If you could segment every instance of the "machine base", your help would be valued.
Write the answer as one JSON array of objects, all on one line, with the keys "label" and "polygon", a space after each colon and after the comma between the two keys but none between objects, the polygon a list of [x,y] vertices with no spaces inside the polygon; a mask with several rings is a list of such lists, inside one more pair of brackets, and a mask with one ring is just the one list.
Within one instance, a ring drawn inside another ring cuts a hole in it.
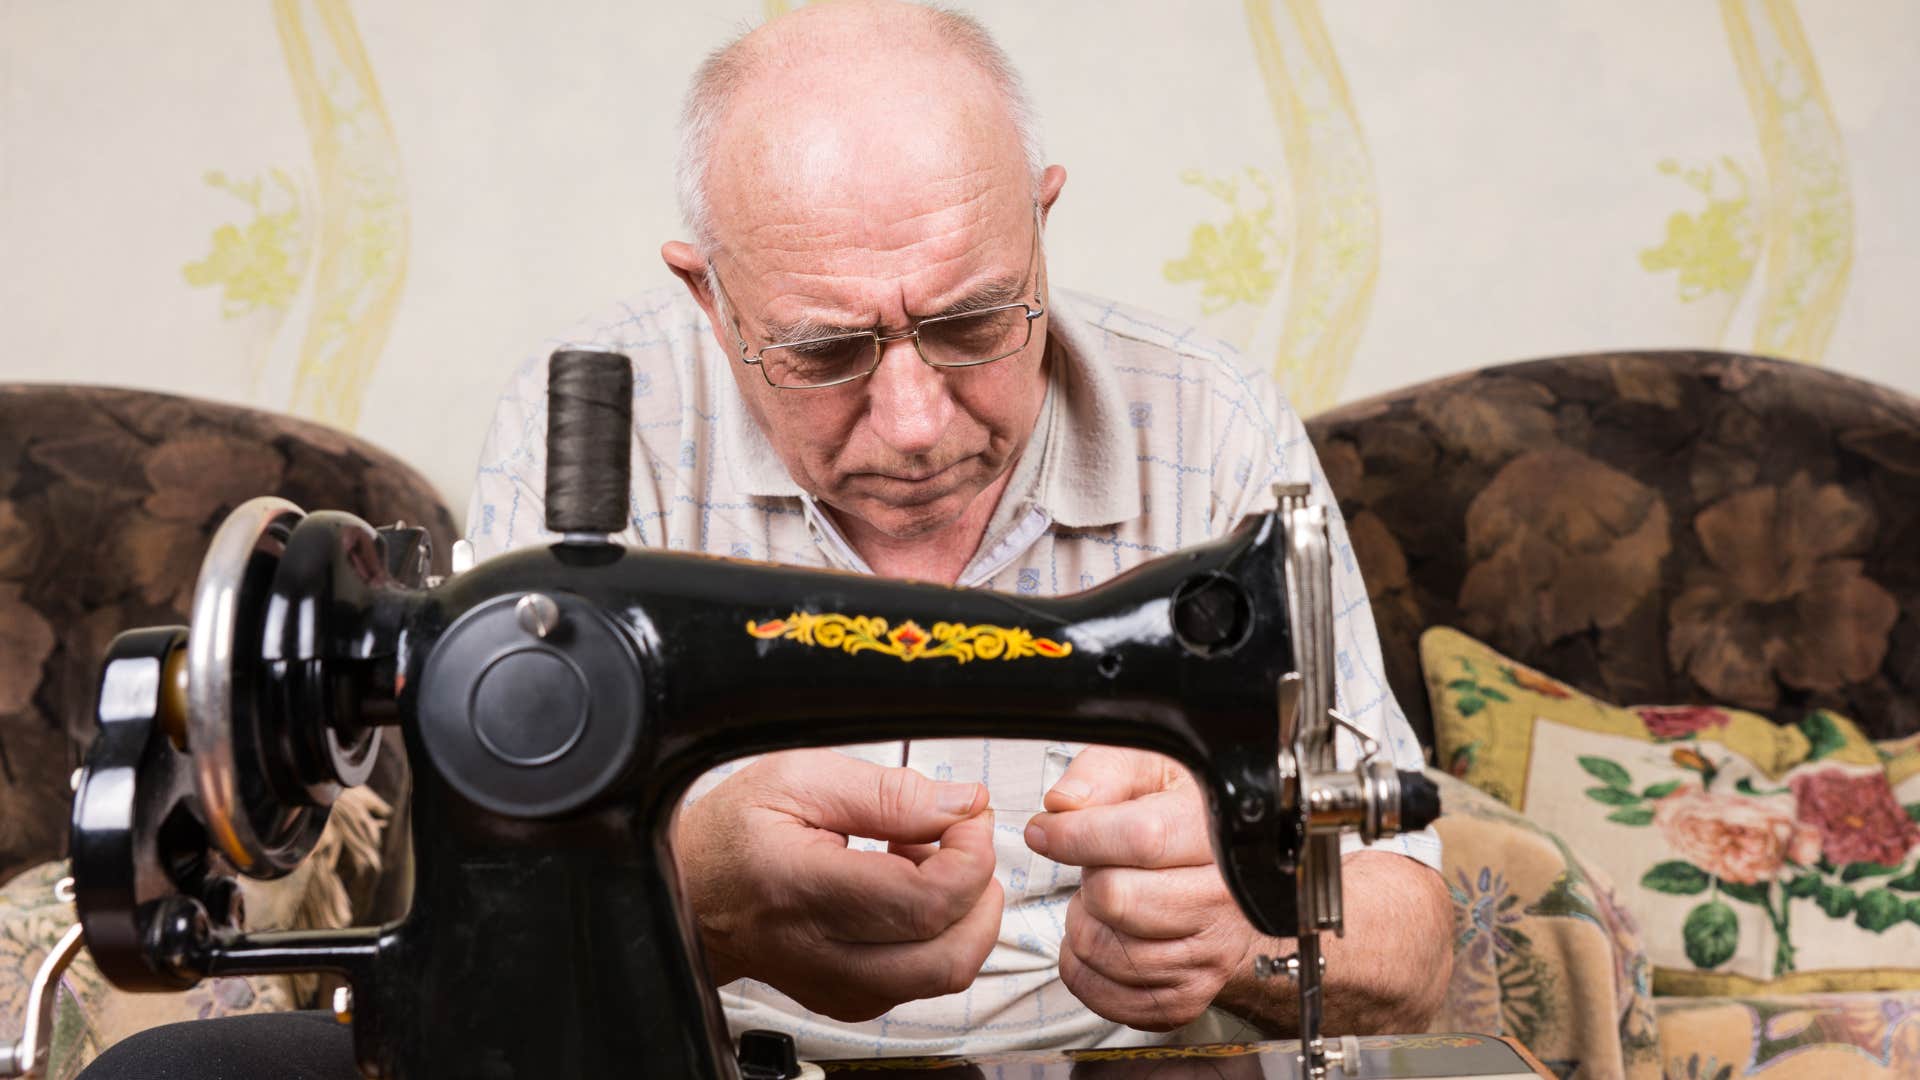
[{"label": "machine base", "polygon": [[[1127,1080],[1152,1076],[1156,1080],[1279,1080],[1301,1076],[1295,1064],[1297,1041],[1102,1050],[1046,1051],[967,1056],[830,1061],[820,1063],[827,1076],[879,1080],[953,1080],[1015,1076],[1025,1080]],[[1359,1038],[1360,1066],[1357,1071],[1330,1070],[1329,1077],[1347,1080],[1423,1080],[1427,1078],[1475,1077],[1485,1080],[1531,1080],[1548,1075],[1525,1051],[1497,1037],[1471,1034],[1426,1034]]]}]

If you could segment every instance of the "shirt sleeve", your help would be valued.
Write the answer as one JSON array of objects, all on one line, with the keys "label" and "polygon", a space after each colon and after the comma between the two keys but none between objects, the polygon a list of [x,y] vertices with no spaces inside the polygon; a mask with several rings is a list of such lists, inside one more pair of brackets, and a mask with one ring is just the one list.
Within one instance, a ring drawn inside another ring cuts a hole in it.
[{"label": "shirt sleeve", "polygon": [[[1387,682],[1372,608],[1343,516],[1301,420],[1268,379],[1248,377],[1242,385],[1244,416],[1222,426],[1229,444],[1222,459],[1251,461],[1255,466],[1227,479],[1229,488],[1215,493],[1227,527],[1250,515],[1271,510],[1278,504],[1272,486],[1279,482],[1310,482],[1313,499],[1328,510],[1334,626],[1336,709],[1370,734],[1400,770],[1418,771],[1425,765],[1425,754]],[[1351,834],[1342,836],[1342,854],[1366,848],[1396,852],[1441,870],[1441,843],[1432,827],[1367,845]],[[1338,739],[1339,761],[1349,766],[1359,758],[1357,740],[1345,734]]]},{"label": "shirt sleeve", "polygon": [[557,538],[544,529],[544,498],[546,411],[544,365],[532,358],[519,367],[497,400],[493,420],[482,445],[467,517],[467,536],[478,562],[512,549]]}]

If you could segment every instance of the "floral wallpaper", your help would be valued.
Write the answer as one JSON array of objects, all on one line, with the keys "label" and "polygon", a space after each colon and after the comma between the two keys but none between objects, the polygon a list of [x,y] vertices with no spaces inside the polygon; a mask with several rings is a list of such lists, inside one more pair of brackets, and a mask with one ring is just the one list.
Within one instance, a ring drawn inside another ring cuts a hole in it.
[{"label": "floral wallpaper", "polygon": [[[1456,11],[1406,0],[1360,6],[1274,0],[1176,10],[1143,0],[1088,6],[969,0],[1021,69],[1040,111],[1047,152],[1071,177],[1047,244],[1054,281],[1179,317],[1237,348],[1246,368],[1271,373],[1305,414],[1429,377],[1534,356],[1633,346],[1724,348],[1831,366],[1914,391],[1912,291],[1920,208],[1907,198],[1920,87],[1899,47],[1920,33],[1920,9],[1892,0],[1830,6],[1786,0],[1635,0],[1599,6],[1571,1]],[[584,311],[673,281],[654,253],[680,233],[669,174],[677,98],[699,57],[748,23],[790,9],[797,0],[726,0],[667,19],[643,4],[558,21],[540,9],[427,2],[396,7],[343,0],[276,0],[229,9],[135,7],[105,23],[68,4],[0,8],[0,67],[9,72],[0,155],[7,163],[0,238],[34,257],[0,267],[0,310],[11,332],[7,379],[80,378],[233,400],[335,424],[397,451],[461,506],[493,399],[509,370]],[[120,348],[76,347],[76,331],[108,317]]]}]

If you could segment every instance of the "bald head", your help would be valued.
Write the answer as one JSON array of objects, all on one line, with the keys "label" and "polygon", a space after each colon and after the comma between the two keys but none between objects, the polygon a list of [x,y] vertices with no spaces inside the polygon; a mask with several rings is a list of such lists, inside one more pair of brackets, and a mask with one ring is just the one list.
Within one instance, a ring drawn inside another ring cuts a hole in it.
[{"label": "bald head", "polygon": [[[884,0],[843,0],[785,15],[714,54],[696,77],[684,119],[680,190],[695,243],[667,242],[661,255],[704,311],[738,388],[742,401],[795,482],[825,505],[874,569],[952,581],[977,545],[1010,471],[1031,436],[1046,389],[1045,261],[1040,226],[1065,181],[1059,165],[1042,169],[1017,80],[984,32],[966,17]],[[874,365],[837,383],[796,387],[775,377],[770,363],[790,373],[851,343]],[[958,352],[1001,350],[967,365],[924,362],[919,328],[932,323]]]},{"label": "bald head", "polygon": [[682,213],[698,247],[711,251],[732,219],[729,195],[781,201],[815,198],[823,187],[853,195],[853,186],[942,183],[943,177],[915,170],[949,160],[936,174],[999,166],[1008,155],[1031,189],[1039,184],[1043,161],[1030,105],[1009,60],[980,25],[966,15],[893,0],[845,0],[807,6],[774,20],[714,52],[696,73],[683,110],[677,184]]}]

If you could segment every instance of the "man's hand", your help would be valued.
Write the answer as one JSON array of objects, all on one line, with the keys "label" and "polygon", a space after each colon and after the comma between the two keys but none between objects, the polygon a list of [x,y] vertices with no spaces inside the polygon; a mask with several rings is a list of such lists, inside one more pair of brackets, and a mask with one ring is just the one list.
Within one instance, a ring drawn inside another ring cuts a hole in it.
[{"label": "man's hand", "polygon": [[[766,755],[681,811],[673,833],[676,859],[716,985],[746,976],[769,983],[811,1010],[845,1021],[869,1020],[901,1002],[959,992],[970,985],[999,935],[1003,896],[996,881],[987,791],[979,784],[939,783],[906,768],[883,768],[829,750],[805,750]],[[889,840],[889,852],[863,852],[847,848],[848,835]]]},{"label": "man's hand", "polygon": [[[1025,836],[1031,849],[1053,860],[1085,867],[1081,888],[1068,907],[1060,971],[1066,986],[1089,1008],[1108,1019],[1146,1030],[1169,1030],[1193,1021],[1212,1004],[1259,1024],[1273,1035],[1289,1034],[1297,1023],[1292,983],[1253,977],[1253,956],[1291,954],[1293,942],[1261,936],[1245,919],[1214,864],[1202,794],[1184,767],[1160,754],[1093,746],[1080,754],[1044,800],[1048,812],[1035,816]],[[1342,858],[1347,936],[1322,935],[1326,958],[1326,1030],[1337,1034],[1423,1031],[1441,1003],[1450,972],[1452,903],[1438,873],[1393,852],[1359,851]]]},{"label": "man's hand", "polygon": [[1068,905],[1060,967],[1062,981],[1081,1002],[1107,1019],[1145,1030],[1170,1031],[1200,1017],[1240,968],[1248,967],[1260,936],[1243,917],[1214,864],[1202,794],[1183,767],[1160,754],[1092,746],[1081,753],[1045,797],[1046,813],[1034,816],[1025,833],[1030,849],[1055,861],[1085,867],[1080,888]]}]

